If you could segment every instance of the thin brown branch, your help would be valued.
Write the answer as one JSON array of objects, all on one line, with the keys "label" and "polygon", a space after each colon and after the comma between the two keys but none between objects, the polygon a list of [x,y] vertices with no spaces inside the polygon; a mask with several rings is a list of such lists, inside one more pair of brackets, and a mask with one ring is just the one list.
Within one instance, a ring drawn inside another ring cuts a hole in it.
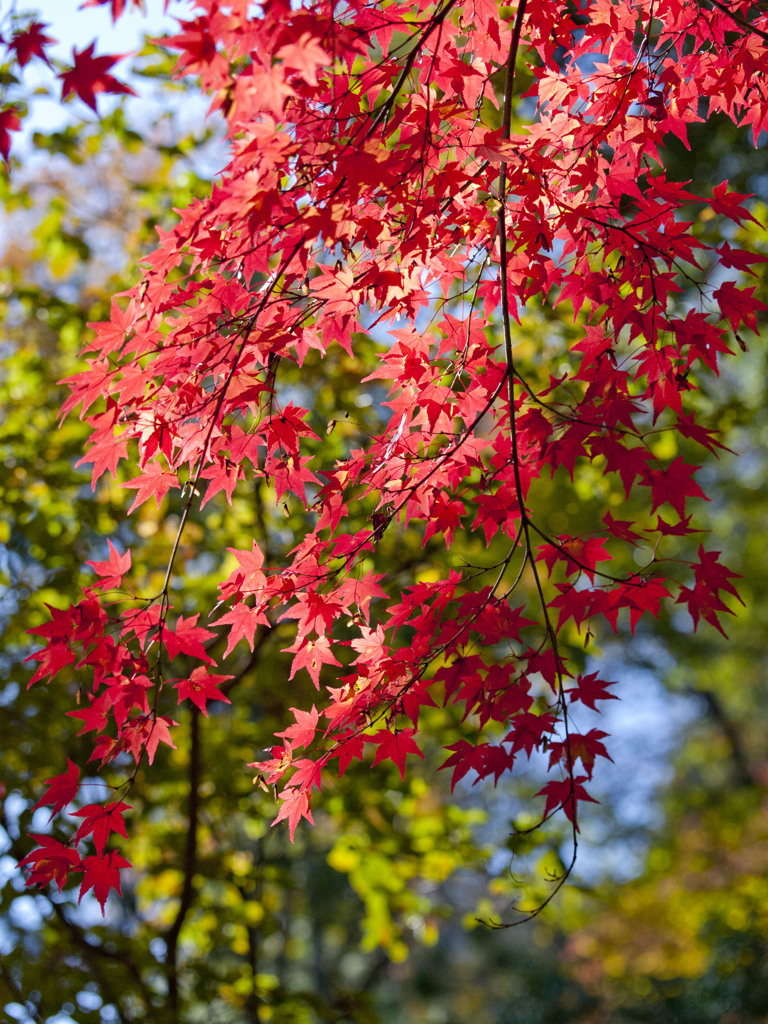
[{"label": "thin brown branch", "polygon": [[[524,490],[521,476],[517,434],[515,381],[517,377],[512,342],[508,276],[506,206],[506,161],[502,160],[499,180],[500,202],[498,217],[502,314],[505,358],[507,363],[507,393],[508,397],[513,470],[524,544],[524,560],[530,565],[548,640],[554,656],[558,683],[558,698],[562,715],[568,776],[570,781],[570,815],[572,826],[572,858],[553,890],[533,911],[525,913],[519,921],[494,925],[499,928],[513,927],[539,915],[564,884],[575,865],[578,847],[575,789],[567,709],[564,691],[562,666],[557,637],[549,615],[547,603],[532,546],[530,534],[531,525],[524,498]],[[502,139],[509,140],[511,133],[511,116],[516,62],[527,4],[527,0],[520,0],[516,16],[507,63],[502,128]]]}]

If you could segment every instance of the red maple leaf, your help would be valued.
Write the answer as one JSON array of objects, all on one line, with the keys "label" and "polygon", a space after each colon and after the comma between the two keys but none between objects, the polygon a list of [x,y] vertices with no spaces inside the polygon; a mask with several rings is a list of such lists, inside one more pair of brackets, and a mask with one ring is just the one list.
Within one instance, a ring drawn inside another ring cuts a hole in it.
[{"label": "red maple leaf", "polygon": [[54,880],[60,893],[71,875],[84,869],[79,855],[75,849],[48,835],[30,834],[41,845],[19,861],[21,867],[32,866],[26,882],[27,886],[38,885],[43,886]]},{"label": "red maple leaf", "polygon": [[64,773],[46,780],[45,784],[49,787],[45,794],[34,804],[32,810],[45,805],[53,805],[49,821],[59,811],[73,800],[77,794],[80,785],[79,780],[80,773],[78,767],[72,760],[68,758],[68,771]]},{"label": "red maple leaf", "polygon": [[332,59],[318,44],[309,32],[305,32],[296,43],[285,44],[274,56],[288,67],[296,69],[308,84],[314,86],[318,85],[317,76],[317,70],[332,63]]},{"label": "red maple leaf", "polygon": [[38,661],[39,665],[27,684],[27,690],[36,682],[47,677],[53,678],[62,668],[75,662],[76,656],[67,643],[54,640],[46,647],[27,656],[23,661]]},{"label": "red maple leaf", "polygon": [[126,438],[116,437],[110,432],[103,431],[100,436],[94,434],[88,452],[76,464],[76,468],[89,463],[93,463],[91,484],[92,490],[96,491],[96,483],[103,473],[109,471],[115,478],[119,461],[127,457],[128,450]]},{"label": "red maple leaf", "polygon": [[259,608],[254,608],[241,601],[235,604],[232,608],[213,623],[214,626],[231,625],[225,656],[229,654],[241,639],[245,639],[252,652],[254,648],[254,639],[256,630],[260,624],[268,626],[269,622],[264,612]]},{"label": "red maple leaf", "polygon": [[329,638],[325,636],[318,637],[314,640],[297,636],[293,646],[284,650],[295,654],[289,678],[293,679],[297,671],[302,668],[307,670],[315,686],[319,688],[319,675],[323,664],[340,665],[339,661],[333,655]]},{"label": "red maple leaf", "polygon": [[759,223],[745,207],[741,205],[742,201],[753,197],[747,194],[740,194],[736,192],[728,192],[728,182],[724,181],[718,185],[714,186],[711,200],[711,204],[715,212],[739,223],[746,219],[751,220],[760,227]]},{"label": "red maple leaf", "polygon": [[550,736],[556,725],[556,719],[554,715],[547,713],[538,715],[532,712],[522,711],[513,717],[511,722],[512,728],[504,738],[504,743],[511,743],[513,752],[524,749],[529,759],[535,749],[540,746],[543,738]]},{"label": "red maple leaf", "polygon": [[707,551],[701,545],[698,550],[699,562],[694,566],[695,578],[716,592],[723,590],[735,597],[740,603],[744,603],[731,580],[741,578],[740,575],[730,570],[719,561],[720,551]]},{"label": "red maple leaf", "polygon": [[129,549],[121,556],[110,540],[106,541],[111,555],[108,560],[98,562],[94,561],[86,561],[102,579],[91,585],[92,589],[115,589],[121,587],[123,575],[131,569],[131,554]]},{"label": "red maple leaf", "polygon": [[729,281],[725,281],[713,294],[719,304],[723,317],[728,320],[733,331],[737,332],[742,323],[754,332],[758,330],[756,312],[768,309],[765,303],[755,298],[756,287],[740,288]]},{"label": "red maple leaf", "polygon": [[690,525],[692,517],[690,515],[682,519],[676,524],[667,523],[660,514],[657,517],[657,523],[654,529],[663,535],[676,536],[684,536],[691,533],[698,532]]},{"label": "red maple leaf", "polygon": [[23,30],[15,32],[11,40],[8,44],[9,49],[15,52],[17,63],[23,68],[33,57],[38,57],[50,66],[50,61],[45,52],[45,47],[56,44],[57,40],[44,34],[47,25],[37,21],[33,21]]},{"label": "red maple leaf", "polygon": [[339,758],[339,777],[341,777],[347,769],[353,759],[364,760],[364,742],[362,736],[356,733],[347,737],[336,746],[333,751],[333,756]]},{"label": "red maple leaf", "polygon": [[120,877],[120,868],[130,868],[130,863],[116,851],[112,850],[104,855],[94,855],[86,857],[82,864],[84,874],[79,893],[79,902],[91,888],[103,911],[110,892],[114,889],[119,896],[121,892]]},{"label": "red maple leaf", "polygon": [[632,528],[635,524],[631,521],[621,520],[616,520],[608,510],[603,517],[603,521],[608,529],[613,535],[622,539],[634,545],[642,539]]},{"label": "red maple leaf", "polygon": [[85,820],[79,827],[75,836],[75,843],[90,835],[98,853],[102,854],[111,832],[117,832],[125,838],[127,838],[123,817],[124,811],[133,809],[122,801],[104,806],[100,804],[90,804],[72,813],[77,817],[81,817]]},{"label": "red maple leaf", "polygon": [[752,264],[759,263],[768,262],[768,256],[755,252],[732,248],[726,240],[716,250],[722,265],[727,268],[736,268],[750,274],[755,277],[755,272],[749,269]]},{"label": "red maple leaf", "polygon": [[96,112],[96,94],[101,93],[137,95],[134,90],[106,72],[123,58],[125,54],[94,56],[95,41],[82,51],[73,50],[73,58],[74,66],[69,70],[58,75],[62,82],[62,101],[73,92]]},{"label": "red maple leaf", "polygon": [[373,763],[375,765],[386,759],[391,759],[397,767],[403,780],[405,773],[405,761],[408,753],[412,753],[422,758],[425,757],[413,739],[416,729],[411,728],[402,730],[396,730],[382,729],[373,734],[364,737],[366,743],[378,744],[378,748]]},{"label": "red maple leaf", "polygon": [[208,715],[206,705],[208,700],[218,700],[227,703],[231,703],[228,697],[219,689],[217,684],[234,677],[230,675],[216,675],[209,673],[204,666],[198,666],[193,670],[188,679],[178,681],[173,684],[177,690],[179,705],[184,700],[189,699],[204,715]]},{"label": "red maple leaf", "polygon": [[678,457],[672,461],[665,470],[648,470],[648,478],[652,491],[652,514],[661,504],[669,503],[675,510],[682,520],[685,515],[686,499],[692,496],[710,500],[693,478],[695,473],[701,467],[686,465],[682,458]]},{"label": "red maple leaf", "polygon": [[304,747],[309,747],[313,742],[317,728],[319,714],[314,705],[309,713],[296,708],[290,708],[296,720],[295,724],[288,727],[284,732],[275,734],[289,741],[291,748]]},{"label": "red maple leaf", "polygon": [[561,807],[569,820],[573,822],[578,832],[577,813],[577,806],[579,801],[598,802],[588,794],[582,783],[588,780],[586,776],[578,776],[573,779],[573,785],[569,778],[559,781],[553,780],[546,784],[536,795],[546,795],[546,801],[544,813],[545,819],[552,812]]},{"label": "red maple leaf", "polygon": [[21,131],[21,121],[18,115],[17,107],[8,107],[0,111],[0,154],[6,163],[10,152],[11,142],[11,137],[10,132]]},{"label": "red maple leaf", "polygon": [[314,824],[309,801],[309,794],[295,787],[291,787],[282,791],[279,795],[281,805],[277,816],[272,823],[272,827],[282,820],[288,820],[289,826],[290,842],[294,842],[295,832],[299,822],[303,818]]},{"label": "red maple leaf", "polygon": [[165,471],[155,462],[145,468],[141,475],[126,482],[120,486],[137,490],[137,495],[128,510],[129,514],[151,497],[155,498],[157,507],[159,510],[161,502],[170,488],[179,488],[177,475]]},{"label": "red maple leaf", "polygon": [[477,777],[472,785],[476,785],[487,773],[487,745],[471,743],[467,740],[461,740],[445,748],[454,752],[440,767],[442,769],[453,767],[453,771],[451,779],[451,788],[452,792],[459,781],[471,771],[476,772]]},{"label": "red maple leaf", "polygon": [[576,686],[570,688],[566,691],[570,701],[579,701],[593,710],[597,710],[595,702],[599,700],[618,699],[616,695],[608,692],[607,687],[617,685],[613,682],[606,682],[599,678],[598,672],[587,675],[579,675],[576,680]]},{"label": "red maple leaf", "polygon": [[567,766],[573,766],[577,760],[581,760],[588,777],[592,778],[594,763],[597,755],[613,761],[602,741],[607,735],[603,730],[591,729],[587,734],[570,733],[568,740],[551,743],[549,764],[550,768],[562,761]]},{"label": "red maple leaf", "polygon": [[213,660],[207,653],[203,643],[216,637],[216,633],[204,627],[196,625],[199,615],[196,614],[187,618],[180,616],[176,623],[175,628],[171,629],[166,626],[162,632],[162,637],[169,659],[172,660],[180,654],[184,654],[209,663]]},{"label": "red maple leaf", "polygon": [[311,794],[313,788],[321,789],[322,775],[322,769],[326,763],[326,758],[316,761],[309,758],[301,758],[292,762],[293,773],[290,782],[290,787],[296,787],[307,794]]},{"label": "red maple leaf", "polygon": [[146,748],[149,765],[153,763],[158,746],[161,741],[175,750],[175,745],[171,738],[169,728],[178,724],[165,716],[142,715],[127,722],[122,731],[122,746],[133,754],[136,764],[140,761],[142,750]]},{"label": "red maple leaf", "polygon": [[205,506],[217,493],[223,490],[230,505],[232,504],[232,497],[238,481],[244,478],[244,471],[242,465],[227,458],[217,457],[215,461],[200,474],[201,479],[210,479],[205,495],[201,502],[201,508]]}]

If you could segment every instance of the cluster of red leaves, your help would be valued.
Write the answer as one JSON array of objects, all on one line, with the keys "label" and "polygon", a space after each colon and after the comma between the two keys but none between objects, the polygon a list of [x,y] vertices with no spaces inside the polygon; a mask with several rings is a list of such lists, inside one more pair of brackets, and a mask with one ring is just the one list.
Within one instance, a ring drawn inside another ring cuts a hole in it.
[{"label": "cluster of red leaves", "polygon": [[[64,413],[79,408],[94,430],[87,455],[95,482],[135,452],[141,469],[132,508],[186,484],[187,502],[233,492],[243,479],[269,481],[278,500],[290,491],[314,522],[281,564],[267,565],[259,545],[233,552],[238,566],[220,585],[222,605],[212,626],[228,635],[227,653],[283,620],[296,620],[292,675],[305,670],[323,696],[319,709],[297,710],[268,759],[253,765],[277,794],[292,837],[327,769],[340,774],[370,749],[404,773],[407,754],[418,754],[419,711],[436,701],[459,707],[468,735],[449,747],[454,786],[467,775],[497,781],[522,757],[547,748],[555,778],[544,786],[545,817],[561,807],[574,825],[597,757],[608,757],[600,730],[577,734],[567,720],[574,701],[596,709],[612,684],[568,666],[559,631],[656,615],[670,596],[717,627],[734,577],[703,549],[689,568],[693,589],[668,576],[659,550],[667,537],[692,534],[688,502],[704,496],[684,459],[661,460],[651,444],[657,422],[712,451],[718,443],[683,404],[696,374],[730,351],[729,331],[756,323],[753,293],[732,282],[700,288],[700,308],[677,303],[681,279],[701,263],[748,270],[760,257],[726,246],[708,253],[680,212],[698,204],[739,222],[750,217],[742,197],[719,185],[712,197],[697,196],[664,175],[659,150],[669,132],[683,140],[705,104],[760,133],[768,124],[768,15],[745,0],[707,8],[674,0],[585,0],[578,9],[549,0],[511,11],[493,0],[415,0],[407,4],[272,0],[260,6],[197,0],[198,13],[164,44],[179,51],[178,75],[196,75],[227,121],[232,159],[209,197],[190,205],[148,258],[138,286],[114,303],[110,322],[95,324],[89,369],[72,379]],[[94,757],[105,764],[124,752],[151,760],[173,724],[161,710],[171,681],[181,704],[224,698],[204,647],[213,631],[170,614],[167,592],[110,616],[102,592],[122,586],[131,561],[114,550],[81,603],[34,631],[46,641],[33,680],[50,679],[65,664],[94,673],[85,708],[73,712],[96,737]],[[334,466],[323,464],[304,409],[280,403],[279,366],[338,345],[355,359],[355,338],[375,325],[392,336],[377,368],[361,366],[361,374],[390,386],[388,428]],[[529,497],[532,483],[562,467],[572,476],[595,459],[648,513],[643,526],[605,514],[589,535],[550,536]],[[478,530],[506,552],[488,583],[472,567],[388,593],[385,575],[372,570],[383,531],[400,523],[443,537],[447,546]],[[539,304],[570,304],[581,326],[570,362],[527,381],[514,361],[509,323]],[[33,881],[63,881],[82,864],[70,848],[45,841],[29,858]],[[641,572],[612,576],[605,566],[641,536],[657,554]],[[526,129],[511,131],[508,114],[518,64],[532,74]],[[96,857],[103,855],[104,828],[120,828],[119,803],[103,808]],[[179,654],[196,667],[184,680],[167,680],[164,665]],[[42,802],[60,804],[70,775],[55,778]],[[362,507],[372,509],[365,528],[348,529]],[[100,867],[98,896],[117,861]],[[527,600],[516,585],[526,572],[533,585]],[[503,95],[493,87],[507,68]]]},{"label": "cluster of red leaves", "polygon": [[[63,667],[73,665],[76,670],[91,668],[92,687],[86,698],[86,706],[68,713],[82,722],[81,735],[92,732],[96,735],[92,758],[104,765],[123,753],[130,754],[137,766],[144,755],[151,766],[160,743],[174,746],[169,730],[177,723],[149,704],[159,677],[158,663],[151,663],[146,650],[153,641],[161,646],[168,663],[180,656],[202,662],[183,678],[163,680],[175,688],[178,702],[188,701],[206,715],[208,700],[229,701],[217,685],[230,677],[208,672],[204,642],[215,634],[196,625],[197,617],[178,618],[173,628],[156,605],[140,611],[131,608],[111,617],[99,597],[101,591],[119,589],[131,565],[130,552],[120,555],[110,542],[110,559],[89,563],[98,577],[78,605],[65,610],[51,609],[51,621],[29,632],[46,640],[47,646],[27,659],[39,663],[28,685],[55,676]],[[21,862],[31,866],[30,883],[56,882],[61,890],[68,874],[84,872],[80,895],[92,888],[103,906],[109,887],[119,888],[119,869],[129,863],[105,846],[111,832],[126,836],[122,812],[130,808],[124,802],[112,801],[103,806],[93,803],[70,813],[85,819],[73,836],[72,844],[65,844],[50,836],[35,836],[42,844]],[[67,772],[46,781],[47,789],[35,806],[52,806],[52,817],[72,804],[80,789],[80,769],[70,759]],[[75,845],[90,837],[97,852],[81,860]]]}]

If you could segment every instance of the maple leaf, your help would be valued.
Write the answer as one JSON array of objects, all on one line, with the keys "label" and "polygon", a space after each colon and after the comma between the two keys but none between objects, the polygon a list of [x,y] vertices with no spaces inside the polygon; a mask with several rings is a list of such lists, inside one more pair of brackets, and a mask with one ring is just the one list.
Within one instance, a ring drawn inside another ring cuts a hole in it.
[{"label": "maple leaf", "polygon": [[259,608],[254,608],[241,601],[235,604],[232,608],[213,623],[214,626],[231,625],[225,656],[229,654],[241,639],[245,639],[252,652],[254,648],[254,639],[256,630],[260,624],[269,626],[269,621],[264,611]]},{"label": "maple leaf", "polygon": [[227,703],[231,703],[228,697],[218,688],[218,684],[233,677],[229,675],[216,675],[209,673],[205,667],[199,666],[193,670],[188,679],[178,681],[173,684],[177,690],[179,705],[184,700],[189,700],[207,717],[208,713],[206,706],[208,700],[218,700]]},{"label": "maple leaf", "polygon": [[759,226],[759,221],[740,203],[746,199],[753,198],[749,195],[728,191],[728,182],[725,181],[718,185],[714,186],[711,202],[712,208],[718,213],[740,224],[746,219],[752,221]]},{"label": "maple leaf", "polygon": [[53,805],[49,821],[64,807],[74,800],[79,788],[79,778],[80,774],[78,766],[69,758],[67,772],[45,780],[45,784],[49,787],[46,793],[33,805],[32,810],[45,805]]},{"label": "maple leaf", "polygon": [[586,338],[573,346],[573,350],[585,352],[580,373],[587,367],[601,360],[603,356],[610,352],[612,348],[612,339],[606,336],[602,327],[589,325],[585,327]]},{"label": "maple leaf", "polygon": [[587,675],[579,675],[576,680],[576,686],[566,690],[570,701],[579,701],[593,710],[597,710],[595,702],[599,700],[618,699],[616,695],[608,692],[607,687],[617,685],[613,682],[605,682],[599,678],[598,672]]},{"label": "maple leaf", "polygon": [[692,517],[689,515],[676,524],[667,523],[660,514],[657,517],[657,523],[654,529],[663,535],[676,536],[683,536],[697,531],[690,525]]},{"label": "maple leaf", "polygon": [[605,550],[604,541],[598,538],[566,537],[560,537],[560,547],[552,545],[545,545],[541,547],[542,557],[551,575],[554,564],[559,560],[565,560],[567,575],[584,572],[591,582],[594,582],[594,574],[596,565],[601,562],[611,560],[613,556]]},{"label": "maple leaf", "polygon": [[94,53],[96,44],[94,40],[86,49],[79,51],[73,49],[73,68],[58,75],[62,82],[61,100],[74,93],[96,112],[96,93],[102,93],[136,95],[135,91],[109,74],[108,70],[126,55],[104,55],[97,58]]},{"label": "maple leaf", "polygon": [[141,475],[121,484],[122,487],[136,489],[137,495],[128,510],[129,514],[151,497],[155,497],[157,509],[170,488],[179,488],[178,478],[175,474],[164,471],[156,462],[144,469]]},{"label": "maple leaf", "polygon": [[237,574],[241,578],[238,583],[238,589],[245,591],[256,589],[263,584],[264,576],[262,572],[264,561],[264,554],[254,539],[251,550],[244,550],[232,548],[227,549],[236,559],[242,572]]},{"label": "maple leaf", "polygon": [[728,320],[733,331],[737,332],[742,323],[756,333],[758,329],[756,313],[768,309],[768,305],[755,298],[756,287],[744,288],[739,288],[729,281],[725,281],[712,295],[718,301],[723,317]]},{"label": "maple leaf", "polygon": [[75,662],[77,657],[66,642],[54,641],[44,648],[27,656],[23,661],[38,661],[39,665],[31,677],[27,685],[27,690],[36,682],[47,677],[53,678],[62,668]]},{"label": "maple leaf", "polygon": [[752,275],[755,276],[755,272],[749,269],[753,264],[758,263],[768,262],[768,256],[755,252],[732,248],[726,240],[716,250],[722,265],[727,268],[736,268]]},{"label": "maple leaf", "polygon": [[370,618],[370,605],[372,600],[379,597],[386,597],[386,593],[379,584],[383,578],[383,574],[366,574],[360,579],[349,576],[341,582],[335,593],[339,596],[344,606],[354,603],[367,623]]},{"label": "maple leaf", "polygon": [[373,762],[374,766],[386,759],[391,759],[397,767],[403,780],[405,776],[405,761],[408,753],[413,753],[422,758],[425,757],[413,739],[416,729],[411,728],[402,730],[396,730],[382,729],[373,734],[364,737],[366,743],[378,744],[378,748]]},{"label": "maple leaf", "polygon": [[248,71],[237,78],[234,93],[234,109],[236,113],[247,111],[252,112],[269,112],[278,120],[283,117],[285,100],[295,95],[295,91],[287,84],[281,65],[274,65],[267,70],[253,65]]},{"label": "maple leaf", "polygon": [[385,640],[385,632],[380,623],[375,631],[365,626],[361,627],[361,638],[353,638],[350,642],[350,646],[359,653],[355,663],[379,663],[387,652]]},{"label": "maple leaf", "polygon": [[615,519],[608,510],[603,517],[603,521],[610,532],[615,536],[625,540],[634,545],[642,539],[632,528],[634,524],[632,521],[620,520]]},{"label": "maple leaf", "polygon": [[255,768],[265,777],[263,783],[267,786],[274,785],[281,780],[292,764],[293,758],[293,750],[289,747],[275,746],[271,748],[272,758],[258,762],[251,762],[246,766]]},{"label": "maple leaf", "polygon": [[153,716],[149,714],[145,714],[132,719],[125,724],[122,733],[121,746],[132,753],[137,765],[140,761],[142,750],[146,748],[149,765],[153,763],[158,746],[161,741],[175,750],[175,745],[172,741],[169,728],[179,724],[164,716]]},{"label": "maple leaf", "polygon": [[331,57],[321,48],[309,32],[304,32],[297,42],[287,44],[275,53],[275,57],[289,67],[296,69],[310,86],[318,86],[317,70],[332,63]]},{"label": "maple leaf", "polygon": [[290,842],[294,843],[295,833],[299,821],[303,818],[314,824],[309,802],[309,794],[293,787],[283,790],[279,795],[281,805],[277,816],[272,823],[272,827],[282,820],[287,820],[289,825]]},{"label": "maple leaf", "polygon": [[105,805],[97,804],[89,804],[74,812],[73,816],[85,818],[75,834],[75,843],[90,835],[99,856],[103,853],[107,840],[112,832],[117,832],[125,838],[127,838],[123,816],[124,812],[133,808],[122,802]]},{"label": "maple leaf", "polygon": [[294,708],[288,709],[293,713],[296,720],[295,724],[288,727],[284,732],[276,734],[290,741],[290,747],[295,748],[301,746],[306,748],[312,744],[316,732],[319,714],[314,705],[310,712],[305,712],[300,709]]},{"label": "maple leaf", "polygon": [[232,504],[232,497],[238,481],[244,478],[243,466],[227,458],[218,457],[213,464],[205,468],[200,474],[201,478],[211,480],[201,503],[201,508],[205,506],[217,493],[223,490],[230,505]]},{"label": "maple leaf", "polygon": [[546,802],[544,812],[545,819],[555,810],[561,807],[578,832],[577,813],[577,806],[579,801],[598,802],[588,794],[583,784],[587,780],[587,776],[578,776],[573,779],[573,786],[569,778],[559,781],[553,780],[546,784],[536,795],[546,795]]},{"label": "maple leaf", "polygon": [[0,111],[0,154],[3,159],[7,163],[10,151],[11,143],[11,137],[10,132],[21,131],[21,121],[19,117],[17,108],[11,106]]},{"label": "maple leaf", "polygon": [[477,784],[486,774],[487,758],[487,745],[480,745],[471,743],[467,740],[461,740],[445,748],[454,752],[440,767],[442,769],[453,767],[453,771],[451,779],[451,791],[453,791],[460,780],[466,776],[470,771],[476,772],[477,776],[473,785]]},{"label": "maple leaf", "polygon": [[549,764],[550,768],[563,761],[566,766],[575,764],[576,760],[580,759],[589,779],[592,778],[595,757],[600,756],[613,761],[601,740],[608,734],[600,730],[592,729],[587,734],[570,733],[568,740],[551,744]]},{"label": "maple leaf", "polygon": [[315,640],[298,637],[290,648],[283,649],[287,652],[295,654],[289,678],[292,679],[298,670],[302,668],[307,670],[316,688],[319,688],[319,675],[323,664],[337,665],[341,664],[332,653],[330,640],[325,636],[319,636]]},{"label": "maple leaf", "polygon": [[93,589],[115,589],[121,587],[123,575],[131,569],[131,554],[129,549],[121,556],[110,540],[106,541],[110,552],[109,560],[103,561],[86,561],[102,579],[91,585]]},{"label": "maple leaf", "polygon": [[694,565],[695,583],[693,589],[682,586],[676,603],[686,604],[693,620],[695,631],[701,618],[713,625],[724,637],[725,633],[720,622],[720,613],[735,614],[718,596],[722,590],[735,597],[740,603],[744,603],[731,581],[740,576],[719,563],[720,552],[709,552],[699,547],[699,563]]},{"label": "maple leaf", "polygon": [[290,782],[291,787],[295,787],[310,795],[314,787],[321,790],[322,771],[327,759],[323,757],[319,762],[305,757],[292,762],[293,773]]},{"label": "maple leaf", "polygon": [[682,585],[677,599],[677,603],[686,605],[693,621],[694,631],[696,631],[701,618],[710,623],[727,639],[727,635],[720,621],[720,613],[733,614],[732,610],[707,586],[701,583],[696,583],[692,589]]},{"label": "maple leaf", "polygon": [[204,627],[195,625],[200,615],[196,614],[187,618],[180,616],[177,621],[174,629],[165,627],[162,632],[162,640],[171,661],[181,653],[209,663],[213,660],[207,653],[203,643],[216,637],[216,633]]},{"label": "maple leaf", "polygon": [[686,465],[680,456],[671,462],[666,470],[649,470],[647,473],[653,496],[651,514],[661,505],[669,502],[682,520],[685,515],[686,499],[691,496],[703,498],[706,502],[710,500],[693,479],[693,475],[701,467]]},{"label": "maple leaf", "polygon": [[711,430],[694,423],[693,418],[693,413],[689,416],[679,416],[678,421],[677,428],[683,436],[692,438],[698,443],[714,454],[717,454],[717,449],[735,454],[732,450],[728,448],[716,438],[716,431]]},{"label": "maple leaf", "polygon": [[540,715],[526,711],[522,711],[513,717],[511,724],[513,728],[504,738],[504,743],[511,743],[513,752],[524,749],[530,759],[534,749],[540,746],[543,738],[549,736],[554,730],[556,723],[556,719],[554,715],[546,713]]},{"label": "maple leaf", "polygon": [[51,836],[34,834],[30,836],[41,845],[19,861],[21,867],[32,867],[26,882],[28,886],[36,885],[43,886],[54,880],[60,893],[71,875],[84,869],[79,855],[75,849],[64,844],[59,840]]},{"label": "maple leaf", "polygon": [[109,893],[114,889],[119,896],[121,892],[120,877],[120,869],[128,868],[132,865],[123,857],[112,849],[105,855],[93,855],[86,857],[82,864],[84,875],[80,888],[78,902],[80,902],[85,894],[92,889],[101,907],[103,914]]},{"label": "maple leaf", "polygon": [[87,453],[76,464],[76,468],[89,463],[93,463],[91,487],[95,492],[97,481],[105,471],[109,471],[114,478],[117,474],[117,467],[120,460],[126,458],[128,451],[126,438],[115,437],[110,433],[103,433],[101,437],[94,435]]},{"label": "maple leaf", "polygon": [[693,567],[697,580],[703,583],[715,592],[723,590],[735,597],[740,603],[745,604],[730,580],[742,578],[736,573],[720,563],[719,559],[721,552],[717,551],[706,551],[701,545],[698,550],[699,562]]},{"label": "maple leaf", "polygon": [[38,57],[50,66],[51,63],[45,52],[45,47],[56,44],[57,40],[45,35],[44,30],[49,26],[37,21],[33,21],[25,29],[15,32],[7,47],[15,53],[18,64],[23,67],[34,57]]},{"label": "maple leaf", "polygon": [[347,737],[334,748],[333,755],[339,759],[339,777],[341,777],[347,769],[353,758],[363,760],[364,756],[364,742],[362,736],[357,733]]},{"label": "maple leaf", "polygon": [[612,621],[613,612],[623,605],[629,610],[631,632],[634,636],[636,626],[643,614],[648,613],[653,617],[658,617],[663,599],[670,598],[670,592],[667,586],[659,580],[649,577],[642,577],[620,585],[613,592],[612,599],[615,603],[614,607],[605,606],[599,610]]}]

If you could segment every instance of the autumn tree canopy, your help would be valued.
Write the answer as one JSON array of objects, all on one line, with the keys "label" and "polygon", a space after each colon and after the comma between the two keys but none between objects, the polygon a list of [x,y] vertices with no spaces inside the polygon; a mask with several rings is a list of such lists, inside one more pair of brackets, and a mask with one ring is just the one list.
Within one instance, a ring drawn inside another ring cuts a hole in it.
[{"label": "autumn tree canopy", "polygon": [[[596,759],[610,757],[604,730],[580,726],[581,713],[616,697],[617,681],[603,677],[590,658],[595,638],[678,605],[696,626],[721,630],[739,597],[736,577],[700,534],[705,492],[696,478],[697,456],[724,450],[698,399],[702,381],[740,351],[763,306],[745,279],[764,256],[733,243],[735,228],[753,221],[747,196],[714,179],[700,195],[665,172],[665,145],[702,121],[724,116],[759,139],[768,117],[768,14],[744,0],[696,5],[648,0],[438,3],[199,2],[160,45],[176,54],[175,75],[205,93],[225,128],[230,160],[205,195],[189,198],[136,267],[133,284],[112,297],[111,315],[82,336],[88,366],[70,378],[61,416],[84,418],[90,433],[79,464],[91,467],[93,488],[111,474],[126,490],[125,512],[165,524],[149,564],[140,549],[142,530],[126,545],[119,529],[89,562],[94,574],[80,596],[34,627],[33,682],[71,688],[71,723],[88,741],[86,761],[66,757],[36,799],[62,826],[35,836],[38,845],[22,859],[31,885],[77,886],[104,905],[128,861],[132,800],[163,746],[173,748],[182,713],[195,725],[231,701],[268,643],[293,655],[281,688],[284,723],[266,754],[255,748],[243,772],[277,798],[275,822],[286,821],[291,840],[324,789],[356,763],[391,763],[405,776],[436,724],[452,786],[499,781],[542,752],[550,773],[536,800],[534,829],[562,811],[572,828],[571,864]],[[213,503],[234,518],[247,503],[253,535],[197,570],[218,573],[216,597],[190,571],[197,514]],[[97,110],[101,94],[139,92],[112,73],[116,59],[90,45],[57,72],[62,96]],[[16,23],[3,43],[20,79],[31,61],[48,61],[46,24]],[[0,147],[7,160],[23,110],[9,101],[0,114]],[[724,225],[717,246],[702,240],[698,226],[714,218]],[[108,788],[92,801],[87,785],[100,772]],[[314,700],[297,701],[305,675],[317,690]],[[115,20],[126,4],[111,0]]]}]

